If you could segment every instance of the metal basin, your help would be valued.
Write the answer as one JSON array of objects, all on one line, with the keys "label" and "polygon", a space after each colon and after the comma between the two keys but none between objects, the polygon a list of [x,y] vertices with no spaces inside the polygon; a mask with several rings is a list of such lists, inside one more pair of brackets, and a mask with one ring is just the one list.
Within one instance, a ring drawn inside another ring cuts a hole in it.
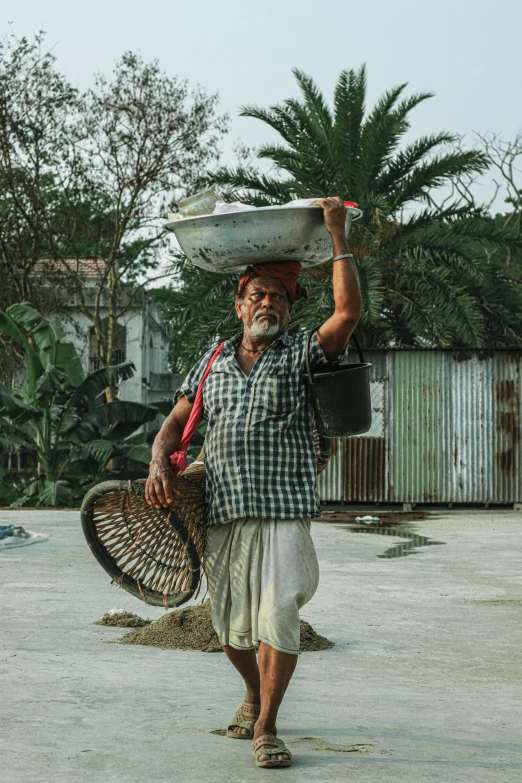
[{"label": "metal basin", "polygon": [[[285,208],[265,207],[250,211],[229,213],[192,218],[166,224],[164,228],[174,232],[181,248],[189,260],[198,267],[218,273],[237,273],[244,270],[251,263],[290,260],[300,261],[305,268],[323,263],[332,257],[332,240],[325,227],[322,207],[311,206],[295,206]],[[346,233],[348,234],[353,220],[360,218],[362,211],[352,207],[346,207]]]}]

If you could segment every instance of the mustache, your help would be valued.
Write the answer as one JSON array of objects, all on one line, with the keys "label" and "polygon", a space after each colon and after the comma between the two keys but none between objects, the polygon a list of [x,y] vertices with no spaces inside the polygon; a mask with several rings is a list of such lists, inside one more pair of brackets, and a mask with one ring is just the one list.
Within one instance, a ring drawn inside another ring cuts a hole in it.
[{"label": "mustache", "polygon": [[261,316],[268,315],[272,315],[276,317],[279,321],[279,316],[275,310],[271,309],[272,310],[261,311],[263,312],[257,313],[254,317],[254,321],[259,319]]}]

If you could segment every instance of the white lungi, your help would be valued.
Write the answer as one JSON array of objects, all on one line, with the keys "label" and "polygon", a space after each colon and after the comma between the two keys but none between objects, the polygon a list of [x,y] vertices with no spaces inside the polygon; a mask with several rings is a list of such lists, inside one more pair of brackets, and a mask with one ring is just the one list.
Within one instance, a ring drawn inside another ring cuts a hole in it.
[{"label": "white lungi", "polygon": [[209,527],[204,560],[212,606],[212,621],[221,645],[229,645],[237,649],[253,649],[262,641],[282,652],[294,654],[299,653],[300,639],[299,609],[312,598],[318,586],[319,570],[315,549],[310,533],[310,519],[282,519],[242,518]]}]

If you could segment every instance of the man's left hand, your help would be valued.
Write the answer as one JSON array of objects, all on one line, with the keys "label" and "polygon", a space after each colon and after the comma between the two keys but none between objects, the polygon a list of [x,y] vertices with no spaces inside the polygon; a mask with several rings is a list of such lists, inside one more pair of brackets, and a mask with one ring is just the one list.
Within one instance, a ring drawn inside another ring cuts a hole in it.
[{"label": "man's left hand", "polygon": [[346,209],[343,200],[338,197],[328,197],[321,200],[318,204],[324,209],[324,217],[325,227],[332,237],[345,237],[345,229]]}]

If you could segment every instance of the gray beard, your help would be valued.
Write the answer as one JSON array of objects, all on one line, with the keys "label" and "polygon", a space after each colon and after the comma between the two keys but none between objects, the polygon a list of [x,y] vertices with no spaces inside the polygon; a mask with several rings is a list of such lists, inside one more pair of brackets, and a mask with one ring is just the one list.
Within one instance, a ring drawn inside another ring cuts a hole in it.
[{"label": "gray beard", "polygon": [[282,331],[280,325],[279,319],[276,315],[278,321],[274,324],[272,324],[267,320],[254,320],[249,330],[249,336],[254,338],[263,337],[275,337]]}]

